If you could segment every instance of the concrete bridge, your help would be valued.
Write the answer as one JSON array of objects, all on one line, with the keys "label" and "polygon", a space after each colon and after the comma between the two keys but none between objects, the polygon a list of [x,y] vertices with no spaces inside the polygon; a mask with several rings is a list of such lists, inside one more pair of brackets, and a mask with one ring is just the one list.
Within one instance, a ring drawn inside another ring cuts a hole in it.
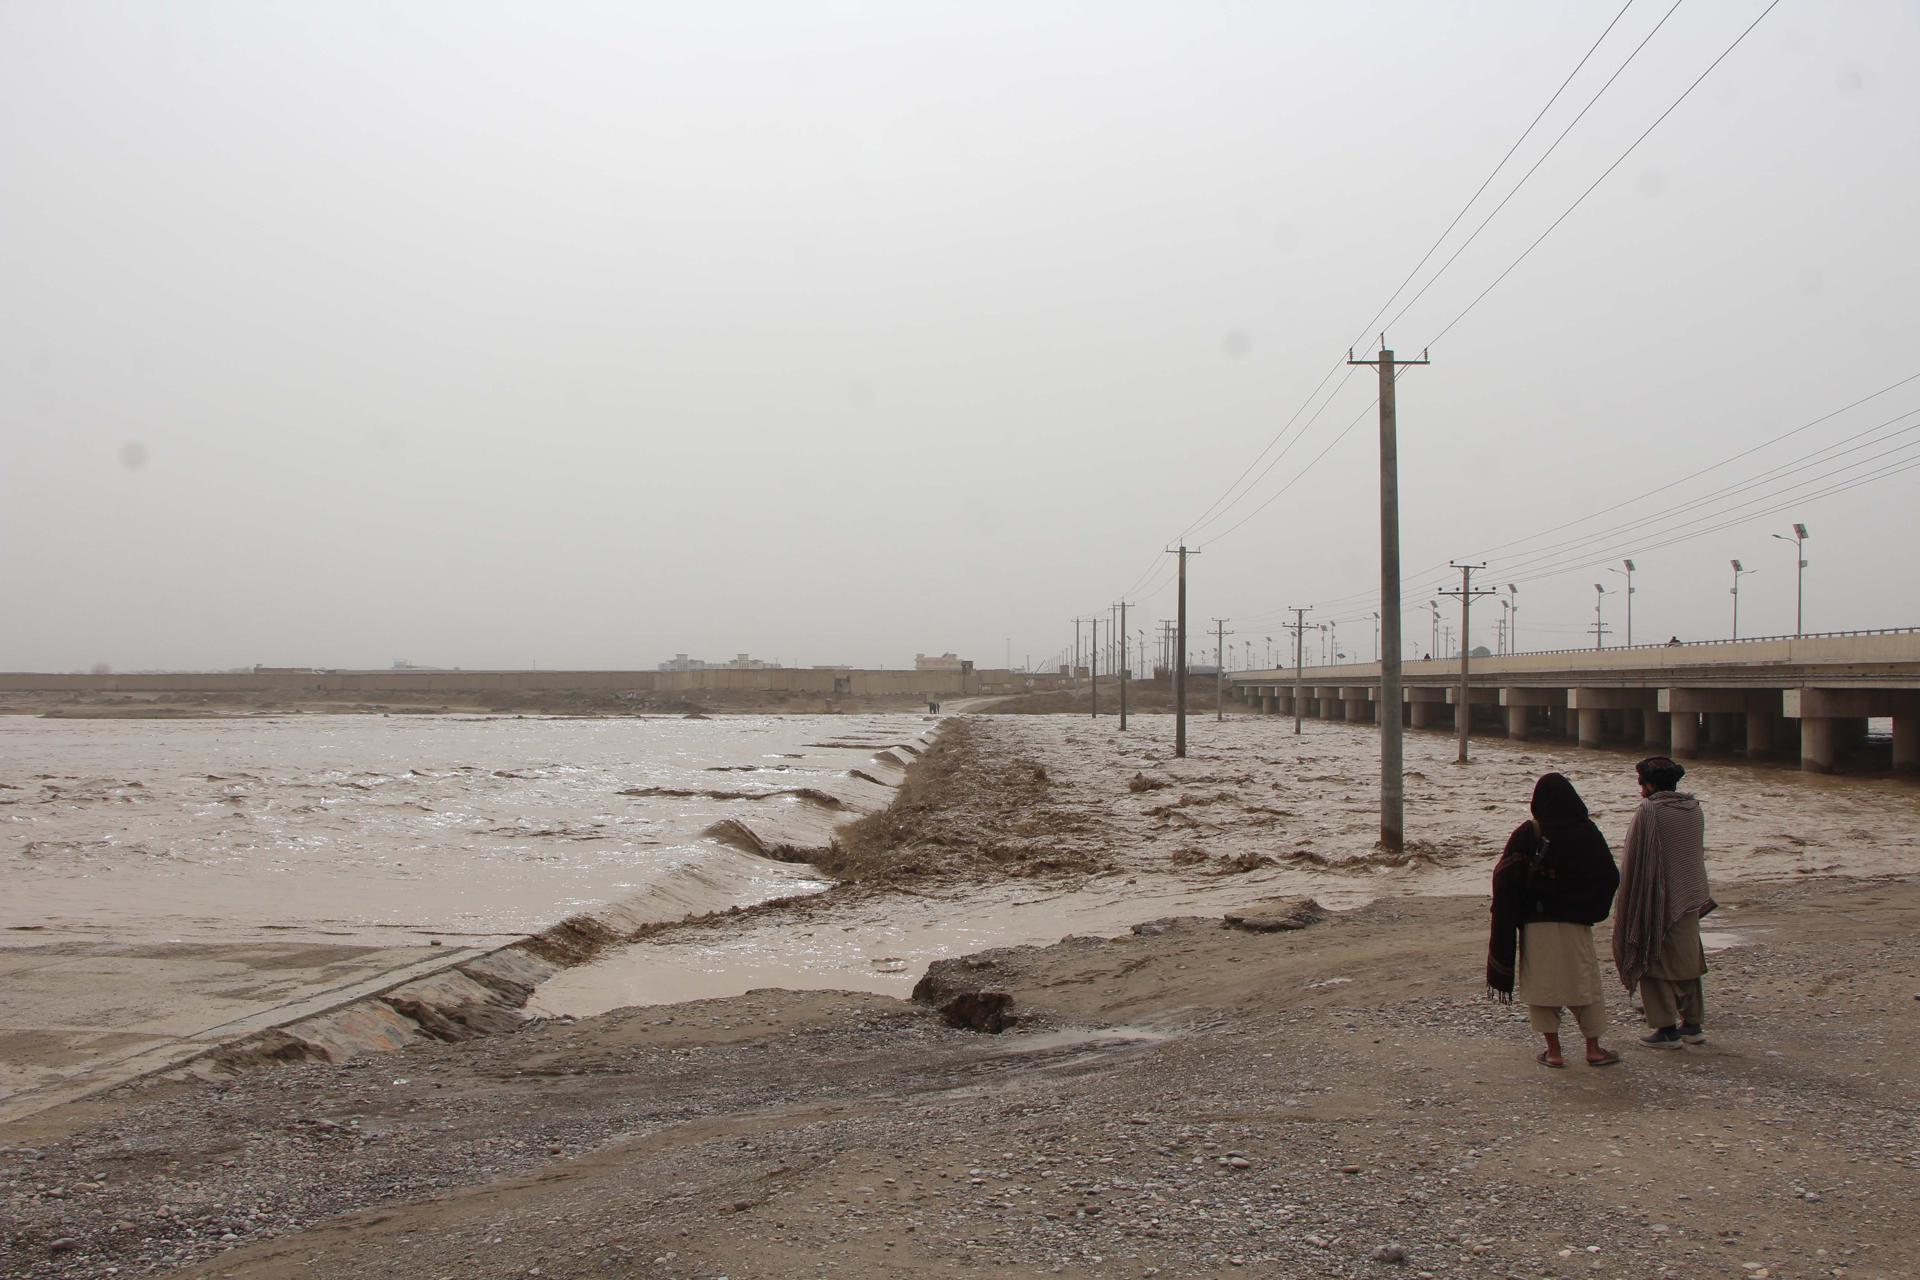
[{"label": "concrete bridge", "polygon": [[[1802,768],[1826,773],[1865,742],[1869,718],[1891,717],[1893,766],[1920,770],[1920,628],[1749,640],[1526,653],[1471,659],[1466,713],[1470,732],[1504,733],[1511,740],[1559,736],[1587,747],[1630,746],[1683,758],[1710,749],[1761,756],[1798,756]],[[1378,720],[1380,675],[1376,662],[1305,667],[1298,675],[1303,715],[1367,724]],[[1457,726],[1459,659],[1404,662],[1402,722],[1417,729]],[[1297,673],[1289,669],[1227,673],[1233,697],[1266,714],[1293,715]]]}]

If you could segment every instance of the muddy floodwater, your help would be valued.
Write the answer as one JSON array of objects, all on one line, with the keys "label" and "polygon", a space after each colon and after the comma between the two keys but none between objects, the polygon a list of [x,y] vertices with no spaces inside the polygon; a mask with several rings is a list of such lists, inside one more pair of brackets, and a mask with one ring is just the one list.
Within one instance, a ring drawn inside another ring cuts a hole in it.
[{"label": "muddy floodwater", "polygon": [[[1173,759],[1171,717],[1139,716],[1124,736],[1110,717],[968,716],[971,754],[1047,780],[1031,801],[1002,798],[998,835],[934,808],[919,816],[923,878],[838,895],[808,862],[845,822],[888,805],[935,724],[919,715],[622,719],[296,715],[191,720],[0,720],[0,1115],[31,1110],[447,968],[575,914],[614,910],[624,922],[669,922],[784,897],[798,905],[681,925],[559,971],[533,992],[530,1014],[574,1015],[775,988],[864,990],[904,997],[931,961],[997,946],[1053,942],[1072,934],[1115,935],[1157,917],[1218,914],[1273,895],[1308,894],[1337,909],[1385,896],[1478,895],[1540,772],[1570,775],[1617,848],[1637,800],[1630,754],[1484,739],[1462,767],[1448,735],[1412,733],[1406,748],[1407,854],[1388,858],[1377,849],[1378,735],[1368,727],[1239,716],[1193,719],[1188,759]],[[1707,808],[1710,870],[1718,883],[1907,875],[1920,863],[1920,790],[1908,779],[1825,777],[1729,759],[1693,761],[1687,783]],[[1017,839],[1052,870],[1012,874],[960,857],[946,874],[939,858]],[[1745,937],[1737,909],[1716,917],[1710,947]]]},{"label": "muddy floodwater", "polygon": [[[1509,831],[1525,818],[1533,781],[1543,772],[1560,771],[1573,779],[1617,853],[1639,797],[1632,767],[1638,753],[1476,739],[1467,765],[1458,764],[1452,734],[1408,732],[1405,753],[1407,857],[1403,861],[1378,854],[1378,734],[1368,727],[1308,720],[1297,737],[1289,717],[1190,718],[1188,758],[1173,758],[1171,716],[1140,716],[1123,736],[1112,718],[1057,716],[978,717],[973,722],[987,749],[1030,757],[1050,775],[1063,844],[1095,844],[1114,870],[1069,884],[1002,883],[845,904],[798,919],[752,919],[639,943],[557,976],[534,997],[536,1012],[590,1014],[616,1006],[728,995],[763,986],[834,987],[905,994],[931,961],[993,946],[1050,943],[1070,934],[1116,934],[1156,916],[1214,914],[1272,895],[1309,894],[1338,909],[1390,895],[1480,895]],[[1920,864],[1920,786],[1904,778],[1831,777],[1728,758],[1691,761],[1684,783],[1707,807],[1710,874],[1723,883],[1911,874]],[[1709,946],[1738,938],[1736,919],[1721,918]]]},{"label": "muddy floodwater", "polygon": [[183,721],[0,719],[0,927],[17,944],[73,939],[191,943],[263,938],[361,944],[509,939],[615,898],[656,897],[662,919],[826,887],[808,866],[756,856],[760,847],[802,850],[824,846],[836,824],[887,804],[911,754],[890,747],[917,741],[929,723],[911,716],[566,719],[331,715]]}]

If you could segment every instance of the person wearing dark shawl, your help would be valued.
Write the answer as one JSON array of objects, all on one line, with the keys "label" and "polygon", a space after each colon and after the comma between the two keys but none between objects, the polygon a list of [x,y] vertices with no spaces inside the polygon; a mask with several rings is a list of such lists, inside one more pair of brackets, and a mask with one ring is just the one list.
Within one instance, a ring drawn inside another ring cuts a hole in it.
[{"label": "person wearing dark shawl", "polygon": [[1558,1035],[1562,1009],[1570,1009],[1585,1039],[1585,1060],[1594,1067],[1618,1064],[1620,1057],[1600,1044],[1607,1017],[1591,926],[1607,918],[1620,878],[1611,851],[1571,782],[1560,773],[1548,773],[1537,780],[1531,800],[1532,818],[1514,830],[1494,871],[1486,981],[1495,998],[1510,1003],[1516,996],[1529,1006],[1529,1022],[1547,1045],[1535,1060],[1551,1068],[1565,1067]]},{"label": "person wearing dark shawl", "polygon": [[1638,987],[1651,1033],[1639,1039],[1647,1047],[1678,1049],[1685,1043],[1705,1044],[1702,976],[1707,972],[1698,922],[1716,906],[1710,895],[1704,860],[1704,814],[1695,796],[1675,790],[1686,770],[1668,757],[1649,757],[1635,766],[1643,799],[1630,825],[1622,860],[1623,881],[1614,916],[1613,955],[1621,981],[1630,992]]}]

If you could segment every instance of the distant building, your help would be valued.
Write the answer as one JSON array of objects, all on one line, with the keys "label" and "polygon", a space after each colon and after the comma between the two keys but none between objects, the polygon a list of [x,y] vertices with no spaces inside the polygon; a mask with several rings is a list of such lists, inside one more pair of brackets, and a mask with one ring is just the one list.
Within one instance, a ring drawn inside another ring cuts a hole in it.
[{"label": "distant building", "polygon": [[716,662],[692,658],[687,653],[677,653],[672,660],[656,664],[656,669],[665,672],[679,672],[715,669],[752,670],[778,669],[783,665],[779,662],[754,658],[746,653],[739,653],[732,659]]},{"label": "distant building", "polygon": [[951,651],[938,656],[916,654],[914,670],[922,672],[959,672],[971,667],[970,661],[960,659]]}]

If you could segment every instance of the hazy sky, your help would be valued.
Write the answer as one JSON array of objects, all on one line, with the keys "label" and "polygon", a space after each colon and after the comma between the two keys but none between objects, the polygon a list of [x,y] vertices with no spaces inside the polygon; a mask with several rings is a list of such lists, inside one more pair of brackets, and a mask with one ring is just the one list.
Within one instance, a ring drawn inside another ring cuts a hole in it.
[{"label": "hazy sky", "polygon": [[[1147,630],[1174,612],[1161,555],[1283,428],[1618,12],[1615,1],[1444,3],[113,3],[0,1],[0,668],[57,670],[246,664],[646,667],[676,651],[892,667],[949,648],[987,664],[1055,655],[1083,616],[1130,592]],[[1802,496],[1920,456],[1920,380],[1646,500],[1559,531],[1920,372],[1920,7],[1911,0],[1785,0],[1512,274],[1440,341],[1435,337],[1738,36],[1767,0],[1685,0],[1488,227],[1387,333],[1400,355],[1433,354],[1399,383],[1404,549],[1410,603],[1423,609],[1449,558],[1491,559],[1490,579],[1519,584],[1522,645],[1582,644],[1604,563],[1636,558],[1635,640],[1727,635],[1731,556],[1760,571],[1740,584],[1742,634],[1792,630],[1794,550],[1769,536],[1806,521],[1808,629],[1920,623],[1920,469],[1818,499]],[[1247,499],[1191,534],[1194,630],[1220,614],[1262,651],[1286,604],[1356,619],[1376,608],[1378,529],[1372,370],[1338,370]],[[1404,297],[1449,257],[1671,7],[1637,0]],[[1738,494],[1588,542],[1574,540],[1727,489]],[[1343,624],[1343,648],[1371,657],[1371,621]]]}]

